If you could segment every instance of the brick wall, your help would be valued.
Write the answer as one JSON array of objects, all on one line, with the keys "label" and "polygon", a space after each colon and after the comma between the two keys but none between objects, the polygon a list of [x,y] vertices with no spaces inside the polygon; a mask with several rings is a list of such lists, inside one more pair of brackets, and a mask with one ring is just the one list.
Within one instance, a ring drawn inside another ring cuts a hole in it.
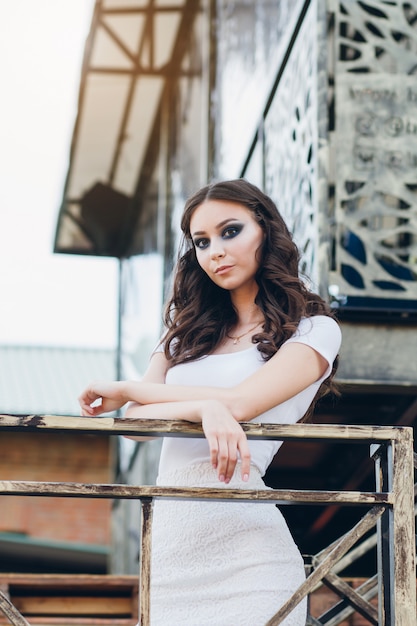
[{"label": "brick wall", "polygon": [[[91,435],[26,433],[2,433],[0,439],[0,479],[57,482],[112,482],[112,443],[110,437],[100,437]],[[63,541],[109,545],[111,541],[111,500],[17,496],[1,496],[0,501],[0,532],[22,533],[34,538]]]}]

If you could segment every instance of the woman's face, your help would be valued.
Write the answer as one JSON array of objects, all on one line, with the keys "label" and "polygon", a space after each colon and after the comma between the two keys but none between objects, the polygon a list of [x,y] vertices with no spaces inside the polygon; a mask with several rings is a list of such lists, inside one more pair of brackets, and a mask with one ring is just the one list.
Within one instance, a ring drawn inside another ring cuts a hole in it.
[{"label": "woman's face", "polygon": [[259,267],[260,249],[263,243],[264,235],[262,228],[254,219],[251,212],[243,205],[233,202],[218,200],[205,200],[194,212],[190,221],[190,230],[196,253],[197,261],[201,267],[215,284],[222,288],[232,291],[244,289],[257,290],[255,276]]}]

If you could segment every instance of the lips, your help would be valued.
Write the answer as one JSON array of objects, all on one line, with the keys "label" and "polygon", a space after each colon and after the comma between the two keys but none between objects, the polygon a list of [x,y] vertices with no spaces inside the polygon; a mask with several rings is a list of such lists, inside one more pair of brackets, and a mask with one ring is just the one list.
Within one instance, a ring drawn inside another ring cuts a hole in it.
[{"label": "lips", "polygon": [[218,266],[220,267],[216,268],[215,273],[217,275],[221,275],[226,273],[234,267],[230,265],[225,265],[223,266]]}]

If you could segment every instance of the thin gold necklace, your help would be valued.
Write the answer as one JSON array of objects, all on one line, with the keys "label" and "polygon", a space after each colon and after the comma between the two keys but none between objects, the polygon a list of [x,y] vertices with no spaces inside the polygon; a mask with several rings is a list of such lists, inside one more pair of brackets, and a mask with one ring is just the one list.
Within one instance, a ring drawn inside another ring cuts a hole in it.
[{"label": "thin gold necklace", "polygon": [[257,322],[256,324],[245,332],[240,335],[236,336],[230,336],[228,333],[227,336],[228,338],[232,340],[233,340],[233,345],[237,345],[242,337],[243,337],[251,332],[261,324],[263,322]]}]

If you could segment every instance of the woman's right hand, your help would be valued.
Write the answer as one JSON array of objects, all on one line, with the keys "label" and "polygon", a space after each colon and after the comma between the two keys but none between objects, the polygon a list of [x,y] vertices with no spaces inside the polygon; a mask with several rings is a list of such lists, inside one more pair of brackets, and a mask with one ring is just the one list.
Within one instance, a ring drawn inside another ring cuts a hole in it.
[{"label": "woman's right hand", "polygon": [[201,417],[203,430],[209,445],[211,461],[213,466],[216,470],[220,481],[229,483],[233,475],[238,460],[240,459],[241,463],[241,474],[242,478],[245,482],[248,480],[250,471],[250,452],[247,438],[241,426],[235,419],[231,413],[224,404],[216,400],[208,400],[202,402],[202,408]]},{"label": "woman's right hand", "polygon": [[125,393],[126,383],[122,381],[97,381],[91,383],[81,394],[78,399],[80,406],[82,416],[93,417],[109,412],[116,411],[124,406],[128,402],[129,398]]}]

